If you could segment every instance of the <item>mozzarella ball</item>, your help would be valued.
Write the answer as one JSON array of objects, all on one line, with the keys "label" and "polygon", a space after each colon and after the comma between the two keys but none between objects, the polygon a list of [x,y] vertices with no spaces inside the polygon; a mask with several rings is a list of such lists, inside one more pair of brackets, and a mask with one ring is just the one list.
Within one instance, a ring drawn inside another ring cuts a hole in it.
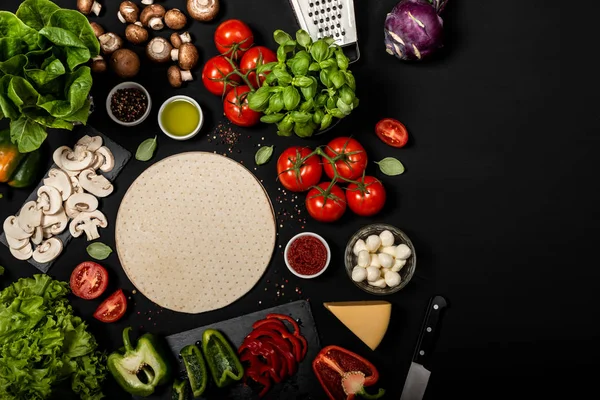
[{"label": "mozzarella ball", "polygon": [[388,247],[384,247],[380,248],[379,252],[382,253],[388,254],[393,257],[395,257],[396,251],[396,247],[394,246],[386,246]]},{"label": "mozzarella ball", "polygon": [[409,258],[411,254],[411,251],[409,247],[405,244],[401,244],[396,247],[396,258],[398,259],[405,260]]},{"label": "mozzarella ball", "polygon": [[385,253],[379,253],[378,256],[381,267],[390,268],[392,267],[394,262],[394,258],[390,255]]},{"label": "mozzarella ball", "polygon": [[391,269],[391,270],[395,272],[399,272],[403,267],[406,263],[408,261],[404,260],[396,259],[394,264]]},{"label": "mozzarella ball", "polygon": [[379,258],[379,254],[374,253],[376,254],[371,254],[370,266],[378,267],[382,266],[381,265]]},{"label": "mozzarella ball", "polygon": [[381,245],[381,240],[379,236],[377,235],[371,235],[367,238],[366,243],[366,247],[369,252],[376,252],[379,248]]},{"label": "mozzarella ball", "polygon": [[382,277],[386,275],[385,274],[386,272],[391,271],[391,268],[386,268],[382,267],[380,270],[380,274]]},{"label": "mozzarella ball", "polygon": [[380,278],[380,271],[378,267],[371,266],[367,268],[366,267],[367,276],[367,280],[370,281],[374,281]]},{"label": "mozzarella ball", "polygon": [[363,267],[365,268],[369,266],[371,261],[371,257],[370,253],[367,250],[363,250],[359,252],[357,262],[358,266]]},{"label": "mozzarella ball", "polygon": [[394,242],[394,237],[392,233],[388,230],[383,230],[379,235],[379,236],[381,240],[381,245],[385,247],[392,246],[393,246]]},{"label": "mozzarella ball", "polygon": [[353,248],[353,252],[357,257],[360,251],[367,250],[364,240],[360,239],[358,239]]},{"label": "mozzarella ball", "polygon": [[401,279],[400,275],[396,272],[392,271],[387,271],[384,277],[385,281],[385,282],[389,287],[393,287],[399,285],[401,281]]},{"label": "mozzarella ball", "polygon": [[366,269],[359,266],[355,266],[352,271],[352,280],[356,282],[360,282],[364,281],[367,277],[367,271]]},{"label": "mozzarella ball", "polygon": [[369,282],[370,285],[381,288],[385,288],[386,286],[386,282],[384,278],[380,278],[375,281],[371,282]]}]

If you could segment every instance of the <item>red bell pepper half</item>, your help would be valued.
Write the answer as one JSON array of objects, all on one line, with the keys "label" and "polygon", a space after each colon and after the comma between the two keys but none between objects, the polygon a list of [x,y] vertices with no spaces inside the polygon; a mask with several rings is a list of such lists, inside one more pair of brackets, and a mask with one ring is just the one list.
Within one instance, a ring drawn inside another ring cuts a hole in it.
[{"label": "red bell pepper half", "polygon": [[353,400],[358,395],[367,399],[376,399],[384,395],[385,389],[379,389],[378,393],[373,395],[366,392],[365,387],[372,386],[378,381],[379,377],[378,371],[372,363],[357,354],[338,346],[327,346],[321,350],[312,363],[313,370],[326,394],[332,400]]}]

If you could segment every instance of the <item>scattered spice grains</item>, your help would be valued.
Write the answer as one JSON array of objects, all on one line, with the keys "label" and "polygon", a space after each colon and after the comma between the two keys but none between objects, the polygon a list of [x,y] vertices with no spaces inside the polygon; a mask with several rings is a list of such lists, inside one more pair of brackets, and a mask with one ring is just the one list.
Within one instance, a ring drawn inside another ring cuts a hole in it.
[{"label": "scattered spice grains", "polygon": [[[236,148],[237,144],[241,138],[241,134],[233,129],[230,123],[226,122],[219,122],[213,132],[207,134],[208,139],[208,143],[213,143],[216,145],[225,145],[227,153],[233,153],[234,151],[239,154],[241,150]],[[250,136],[247,137],[250,139]]]},{"label": "scattered spice grains", "polygon": [[298,225],[301,229],[305,228],[307,217],[306,219],[305,208],[302,200],[296,193],[288,191],[279,187],[277,192],[279,193],[274,200],[274,205],[277,210],[277,223],[279,228],[283,228],[286,223]]},{"label": "scattered spice grains", "polygon": [[148,99],[144,92],[136,88],[123,88],[116,91],[111,98],[111,104],[110,106],[112,114],[119,120],[127,123],[136,121],[144,115],[147,109],[148,103]]}]

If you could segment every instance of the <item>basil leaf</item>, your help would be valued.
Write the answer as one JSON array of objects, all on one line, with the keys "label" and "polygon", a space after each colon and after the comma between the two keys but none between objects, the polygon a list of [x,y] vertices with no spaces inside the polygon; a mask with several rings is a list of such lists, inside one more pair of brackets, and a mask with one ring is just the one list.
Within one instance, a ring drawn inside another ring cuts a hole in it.
[{"label": "basil leaf", "polygon": [[316,97],[316,101],[315,103],[317,107],[324,107],[326,104],[328,99],[326,94],[321,94]]},{"label": "basil leaf", "polygon": [[315,124],[320,125],[323,119],[325,114],[324,113],[321,109],[319,109],[315,111],[315,112],[312,119]]},{"label": "basil leaf", "polygon": [[345,79],[346,82],[350,88],[354,91],[356,90],[356,86],[355,79],[351,71],[343,71],[343,72]]},{"label": "basil leaf", "polygon": [[291,72],[296,76],[303,76],[307,74],[309,68],[310,62],[311,61],[304,58],[299,58],[298,60],[297,58],[290,68]]},{"label": "basil leaf", "polygon": [[[269,86],[261,86],[257,91],[249,93],[247,99],[248,97],[248,105],[252,110],[261,112],[265,110],[269,104],[269,99],[271,95]],[[267,78],[273,75],[272,72]]]},{"label": "basil leaf", "polygon": [[279,136],[286,137],[290,137],[292,134],[291,130],[286,132],[279,130],[277,132],[278,137]]},{"label": "basil leaf", "polygon": [[405,170],[403,164],[398,160],[392,157],[387,157],[378,162],[376,160],[375,162],[383,173],[390,176],[401,175]]},{"label": "basil leaf", "polygon": [[277,125],[278,129],[278,135],[283,136],[290,136],[292,131],[293,125],[293,121],[290,115],[288,114]]},{"label": "basil leaf", "polygon": [[271,73],[268,74],[265,80],[266,84],[269,85],[275,82],[276,79],[277,81],[277,78],[275,74],[271,72]]},{"label": "basil leaf", "polygon": [[291,36],[285,32],[281,30],[276,30],[273,35],[274,39],[277,44],[282,45],[287,42],[291,40],[292,40]]},{"label": "basil leaf", "polygon": [[353,108],[357,108],[359,104],[359,100],[358,98],[354,98],[353,103],[352,101],[353,107]]},{"label": "basil leaf", "polygon": [[262,165],[266,163],[270,160],[273,153],[273,147],[275,146],[263,146],[256,152],[255,157],[255,161],[257,165]]},{"label": "basil leaf", "polygon": [[292,85],[297,86],[302,88],[306,87],[311,86],[313,82],[311,78],[310,77],[302,76],[298,76],[292,79]]},{"label": "basil leaf", "polygon": [[343,72],[344,71],[335,71],[337,72],[333,72],[328,76],[335,87],[337,89],[341,88],[345,83],[345,76]]},{"label": "basil leaf", "polygon": [[332,84],[328,76],[328,74],[326,70],[321,70],[320,73],[320,79],[322,84],[329,88],[330,86],[331,88]]},{"label": "basil leaf", "polygon": [[311,137],[314,131],[313,127],[311,125],[299,123],[295,123],[294,126],[294,132],[300,137]]},{"label": "basil leaf", "polygon": [[347,104],[353,104],[353,102],[355,98],[355,93],[350,89],[348,85],[344,85],[339,89],[338,94],[339,92],[339,97]]},{"label": "basil leaf", "polygon": [[314,107],[314,101],[311,99],[304,101],[300,106],[299,110],[303,112],[307,112],[311,111]]},{"label": "basil leaf", "polygon": [[111,254],[113,250],[108,246],[100,242],[96,242],[91,244],[86,248],[88,255],[93,258],[99,260],[103,260],[107,258]]},{"label": "basil leaf", "polygon": [[293,52],[296,48],[297,44],[296,41],[292,40],[289,40],[283,44],[284,50],[287,53]]},{"label": "basil leaf", "polygon": [[316,62],[312,62],[309,66],[309,71],[314,72],[320,71],[321,69],[320,64]]},{"label": "basil leaf", "polygon": [[276,62],[269,62],[271,63],[262,64],[258,66],[257,65],[256,74],[260,75],[265,73],[266,72],[272,71],[274,67],[279,63]]},{"label": "basil leaf", "polygon": [[309,86],[303,87],[300,89],[305,99],[308,100],[314,98],[315,95],[317,91],[318,86],[318,82],[315,77],[310,77],[311,83]]},{"label": "basil leaf", "polygon": [[328,97],[326,104],[326,108],[330,110],[335,108],[336,107],[337,97],[338,96]]},{"label": "basil leaf", "polygon": [[260,119],[260,121],[264,123],[275,123],[279,122],[283,119],[285,115],[281,113],[273,113],[275,114],[263,115]]},{"label": "basil leaf", "polygon": [[273,113],[277,113],[281,111],[284,107],[283,96],[282,92],[279,92],[274,94],[270,97],[268,109]]},{"label": "basil leaf", "polygon": [[157,137],[155,136],[154,138],[150,138],[143,141],[138,147],[135,156],[136,159],[140,161],[148,161],[152,158],[157,147]]},{"label": "basil leaf", "polygon": [[295,87],[291,86],[287,86],[283,92],[283,97],[284,105],[285,109],[291,111],[296,109],[300,103],[301,97],[298,91]]},{"label": "basil leaf", "polygon": [[334,42],[335,44],[335,39],[332,37],[326,37],[323,39],[330,47]]},{"label": "basil leaf", "polygon": [[324,61],[323,61],[318,64],[319,65],[321,69],[327,69],[337,65],[336,61],[333,59],[328,59]]},{"label": "basil leaf", "polygon": [[322,130],[326,129],[331,125],[333,118],[331,114],[325,114],[323,118],[322,119],[320,126],[320,130]]},{"label": "basil leaf", "polygon": [[327,57],[327,56],[329,49],[329,45],[323,40],[317,40],[312,46],[310,50],[310,52],[314,60],[318,62],[324,61]]},{"label": "basil leaf", "polygon": [[347,70],[349,63],[349,59],[346,57],[341,48],[336,49],[336,59],[338,67],[341,70]]},{"label": "basil leaf", "polygon": [[312,42],[312,40],[309,34],[305,31],[301,29],[297,31],[296,36],[296,40],[299,45],[305,48],[307,48]]},{"label": "basil leaf", "polygon": [[304,112],[296,111],[294,111],[290,113],[290,114],[292,118],[295,123],[305,124],[312,120],[312,115],[308,113]]},{"label": "basil leaf", "polygon": [[286,48],[282,45],[280,45],[277,50],[277,56],[278,62],[282,63],[283,62],[286,60],[287,56],[285,49]]},{"label": "basil leaf", "polygon": [[352,111],[352,106],[348,104],[347,104],[340,98],[339,98],[336,103],[337,108],[346,116],[350,114]]},{"label": "basil leaf", "polygon": [[283,86],[285,86],[289,85],[292,81],[292,77],[288,72],[277,69],[278,70],[273,70],[272,73],[273,74],[277,77],[278,83]]},{"label": "basil leaf", "polygon": [[347,115],[337,108],[333,108],[329,110],[329,112],[332,116],[337,118],[340,119],[344,118]]}]

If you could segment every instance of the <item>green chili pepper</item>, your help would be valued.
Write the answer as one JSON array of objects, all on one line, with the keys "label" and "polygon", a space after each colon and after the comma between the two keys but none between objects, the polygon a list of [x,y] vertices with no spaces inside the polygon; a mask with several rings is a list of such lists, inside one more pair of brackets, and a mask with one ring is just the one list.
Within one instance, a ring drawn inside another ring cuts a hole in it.
[{"label": "green chili pepper", "polygon": [[225,387],[236,381],[242,380],[244,370],[235,350],[231,346],[225,338],[219,331],[212,329],[208,329],[204,331],[202,339],[202,348],[213,379],[216,384],[219,388]]}]

